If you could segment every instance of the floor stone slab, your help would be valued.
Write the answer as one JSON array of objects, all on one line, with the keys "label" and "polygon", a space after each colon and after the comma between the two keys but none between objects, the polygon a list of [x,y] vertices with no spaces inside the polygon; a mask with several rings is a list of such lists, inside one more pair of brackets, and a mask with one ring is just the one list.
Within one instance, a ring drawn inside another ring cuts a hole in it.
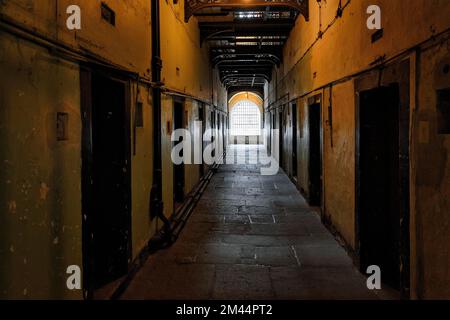
[{"label": "floor stone slab", "polygon": [[[282,170],[275,176],[261,176],[257,164],[223,165],[214,176],[179,237],[174,245],[151,256],[134,278],[123,296],[124,299],[328,299],[374,299],[375,295],[367,289],[364,276],[357,271],[346,252],[321,222],[317,209],[309,207],[304,199]],[[239,159],[256,159],[257,146],[246,146],[237,150],[247,150],[245,155],[239,155]]]}]

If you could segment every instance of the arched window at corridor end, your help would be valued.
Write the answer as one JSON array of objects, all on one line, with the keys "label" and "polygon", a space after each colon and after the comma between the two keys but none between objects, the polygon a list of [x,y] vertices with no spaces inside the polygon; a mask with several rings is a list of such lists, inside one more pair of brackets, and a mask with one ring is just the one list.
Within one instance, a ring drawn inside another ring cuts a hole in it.
[{"label": "arched window at corridor end", "polygon": [[230,134],[233,136],[261,136],[261,112],[259,107],[253,102],[249,100],[240,100],[232,109],[230,115]]}]

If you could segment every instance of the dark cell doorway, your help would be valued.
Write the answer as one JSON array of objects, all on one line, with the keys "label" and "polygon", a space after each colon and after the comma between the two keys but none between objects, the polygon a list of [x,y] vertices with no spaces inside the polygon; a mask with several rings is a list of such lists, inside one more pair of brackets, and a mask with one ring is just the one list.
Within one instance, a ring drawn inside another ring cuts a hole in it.
[{"label": "dark cell doorway", "polygon": [[[178,165],[174,164],[173,171],[174,169],[173,182],[173,186],[174,200],[175,208],[183,203],[185,194],[184,189],[185,181],[185,177],[184,162]],[[184,128],[184,121],[185,123],[184,114],[184,104],[176,100],[174,103],[173,117],[174,121],[173,129],[175,130]],[[180,138],[179,142],[174,142],[177,144],[182,142],[184,138]],[[179,156],[183,157],[183,151],[181,151]]]},{"label": "dark cell doorway", "polygon": [[[205,132],[206,124],[204,123],[205,117],[205,108],[203,104],[201,104],[198,111],[199,113],[199,121],[201,125],[200,133],[201,135],[201,144],[202,142],[201,150],[202,158],[203,156],[204,147],[203,136]],[[200,177],[203,177],[205,173],[204,165],[203,163],[199,165],[200,175]]]},{"label": "dark cell doorway", "polygon": [[309,106],[308,118],[309,126],[309,191],[309,203],[313,206],[321,206],[322,202],[322,156],[321,149],[322,151],[321,134],[321,103],[315,103]]},{"label": "dark cell doorway", "polygon": [[[84,258],[89,260],[91,267],[88,271],[89,285],[95,289],[119,278],[128,272],[128,267],[131,257],[131,204],[130,195],[131,191],[130,182],[130,136],[128,98],[126,83],[100,74],[92,73],[90,77],[82,77],[86,80],[82,84],[82,91],[88,102],[84,107],[87,115],[92,115],[84,124],[84,132],[90,132],[92,137],[90,153],[83,153],[83,176],[84,182],[91,177],[91,186],[83,189],[83,201],[90,201],[83,209],[85,216],[83,228],[90,240],[84,242]],[[90,130],[86,128],[86,123],[90,123]]]},{"label": "dark cell doorway", "polygon": [[[211,144],[214,144],[216,141],[217,137],[217,133],[218,131],[216,125],[216,113],[217,112],[213,111],[211,113],[211,127],[212,133],[211,140]],[[214,148],[211,153],[211,155],[214,159],[216,155],[216,148]]]},{"label": "dark cell doorway", "polygon": [[222,144],[223,148],[227,148],[226,147],[225,141],[226,143],[225,136],[225,116],[223,115],[221,116],[221,120],[222,136]]},{"label": "dark cell doorway", "polygon": [[270,120],[270,146],[269,144],[270,150],[270,155],[273,157],[275,157],[276,150],[273,150],[274,146],[276,149],[275,141],[274,130],[276,130],[276,115],[273,113],[271,113]]},{"label": "dark cell doorway", "polygon": [[[283,111],[282,111],[278,113],[278,118],[279,142],[279,164],[281,168],[285,168],[283,166],[284,146],[283,142],[284,138],[284,134],[283,117]],[[280,110],[284,110],[284,106],[283,108]]]},{"label": "dark cell doorway", "polygon": [[297,176],[298,172],[297,165],[298,167],[297,160],[297,106],[296,104],[292,104],[292,177],[296,182],[297,180]]},{"label": "dark cell doorway", "polygon": [[358,178],[360,258],[361,271],[365,272],[368,266],[377,264],[381,269],[383,282],[393,288],[399,290],[401,286],[400,255],[402,207],[401,198],[402,189],[401,180],[400,131],[401,127],[399,119],[400,107],[399,87],[395,85],[390,87],[382,87],[360,93],[359,122],[359,140],[357,148],[359,152],[359,173]]}]

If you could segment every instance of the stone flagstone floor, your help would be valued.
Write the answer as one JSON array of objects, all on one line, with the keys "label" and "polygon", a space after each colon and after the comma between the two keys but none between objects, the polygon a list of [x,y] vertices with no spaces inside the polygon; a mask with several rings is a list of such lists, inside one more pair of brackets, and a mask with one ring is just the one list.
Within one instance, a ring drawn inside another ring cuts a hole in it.
[{"label": "stone flagstone floor", "polygon": [[[366,288],[366,278],[357,271],[348,255],[322,223],[317,212],[309,206],[283,171],[273,176],[261,176],[259,164],[228,164],[222,165],[211,181],[178,240],[173,246],[150,257],[132,281],[121,299],[334,299],[373,299],[378,297]],[[255,163],[260,146],[232,146],[241,162],[246,158],[248,163]]]}]

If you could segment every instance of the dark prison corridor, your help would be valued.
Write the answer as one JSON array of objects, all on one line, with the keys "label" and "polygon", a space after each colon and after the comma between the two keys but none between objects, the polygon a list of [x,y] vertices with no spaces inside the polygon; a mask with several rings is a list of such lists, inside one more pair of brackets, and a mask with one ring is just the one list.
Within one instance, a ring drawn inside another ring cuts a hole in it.
[{"label": "dark prison corridor", "polygon": [[[332,235],[323,225],[316,210],[309,206],[282,170],[277,175],[265,176],[260,174],[260,165],[250,164],[225,165],[215,174],[179,238],[173,246],[150,257],[135,277],[121,298],[126,299],[372,299],[377,297],[367,289],[366,280],[356,269],[346,252]],[[246,157],[246,163],[255,163],[260,146],[233,145],[241,164]]]},{"label": "dark prison corridor", "polygon": [[0,115],[0,300],[154,300],[168,310],[159,300],[241,300],[293,300],[297,308],[300,300],[411,300],[450,299],[450,0],[261,0],[100,0],[57,1],[0,0]]}]

